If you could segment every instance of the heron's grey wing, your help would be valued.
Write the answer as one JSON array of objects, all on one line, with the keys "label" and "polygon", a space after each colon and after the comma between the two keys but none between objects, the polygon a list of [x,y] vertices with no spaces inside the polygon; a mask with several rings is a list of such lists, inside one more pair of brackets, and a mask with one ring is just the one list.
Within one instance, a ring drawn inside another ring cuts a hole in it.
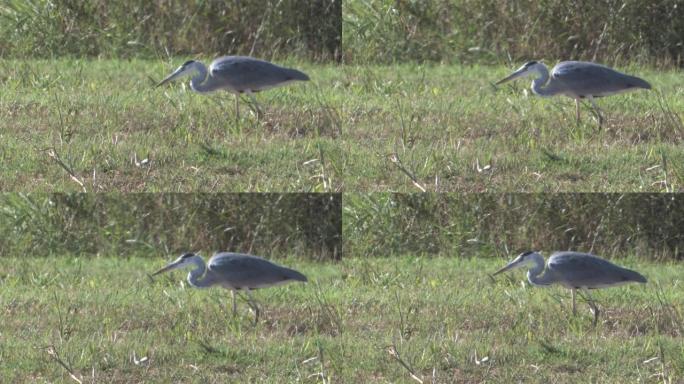
[{"label": "heron's grey wing", "polygon": [[553,68],[551,75],[551,81],[549,85],[561,89],[562,87],[562,92],[572,97],[586,97],[588,96],[599,97],[626,91],[636,88],[641,88],[650,89],[650,85],[642,79],[622,73],[608,67],[598,64],[589,62],[568,61],[560,63]]},{"label": "heron's grey wing", "polygon": [[279,66],[269,62],[248,57],[238,56],[226,56],[214,60],[210,66],[210,75],[218,81],[224,83],[235,91],[242,92],[249,90],[254,92],[278,86],[296,80],[309,80],[308,76],[301,72],[296,70]]},{"label": "heron's grey wing", "polygon": [[590,254],[574,252],[556,252],[550,258],[548,264],[548,269],[554,273],[558,280],[565,285],[578,288],[582,287],[591,288],[598,288],[633,282],[645,282],[646,280],[643,276],[636,272],[616,265],[608,261]]},{"label": "heron's grey wing", "polygon": [[219,253],[210,259],[208,267],[214,276],[219,279],[224,283],[238,289],[254,289],[283,283],[293,280],[306,281],[306,278],[298,272],[278,265],[262,258],[250,255],[234,253]]}]

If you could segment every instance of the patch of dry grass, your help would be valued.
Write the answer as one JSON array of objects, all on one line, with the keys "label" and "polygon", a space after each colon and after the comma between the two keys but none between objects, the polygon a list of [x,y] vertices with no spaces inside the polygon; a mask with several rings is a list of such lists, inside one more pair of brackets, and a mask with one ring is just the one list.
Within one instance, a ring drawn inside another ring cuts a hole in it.
[{"label": "patch of dry grass", "polygon": [[0,326],[1,376],[15,382],[70,380],[70,373],[83,382],[118,382],[170,380],[212,382],[229,380],[283,382],[306,381],[414,382],[409,372],[426,383],[450,381],[545,382],[622,382],[657,378],[678,382],[684,373],[682,342],[681,271],[680,265],[622,262],[648,275],[649,284],[602,290],[594,294],[603,313],[597,328],[592,327],[587,304],[578,300],[579,316],[570,316],[570,292],[561,288],[537,289],[523,283],[524,273],[512,273],[494,281],[486,273],[499,267],[504,260],[405,257],[401,258],[347,259],[337,264],[319,264],[290,260],[285,262],[309,275],[310,284],[293,284],[255,292],[262,309],[262,320],[255,326],[246,304],[241,299],[237,318],[230,315],[229,294],[224,289],[194,290],[183,283],[184,273],[175,273],[152,281],[144,274],[163,264],[163,260],[99,258],[88,260],[66,258],[7,260],[0,268],[3,287],[0,304],[5,319]]},{"label": "patch of dry grass", "polygon": [[682,80],[678,72],[659,72],[637,67],[626,70],[651,80],[656,91],[631,93],[599,100],[607,121],[600,130],[585,104],[582,123],[575,124],[573,102],[566,98],[541,99],[530,95],[524,82],[496,89],[490,84],[510,70],[499,67],[426,65],[348,66],[290,64],[308,72],[313,80],[258,94],[265,115],[259,120],[244,103],[240,122],[235,121],[233,95],[198,96],[181,84],[152,90],[152,79],[165,75],[174,63],[60,60],[56,61],[3,61],[9,72],[1,84],[6,91],[0,97],[0,125],[4,164],[0,174],[1,190],[42,191],[237,191],[241,192],[326,191],[457,191],[468,192],[491,191],[681,191],[684,174]]}]

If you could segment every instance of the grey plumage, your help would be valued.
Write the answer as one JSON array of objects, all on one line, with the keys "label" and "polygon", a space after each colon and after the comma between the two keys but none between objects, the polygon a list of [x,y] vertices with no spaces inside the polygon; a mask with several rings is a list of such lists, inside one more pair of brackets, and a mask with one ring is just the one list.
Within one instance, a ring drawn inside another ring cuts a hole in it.
[{"label": "grey plumage", "polygon": [[192,60],[186,62],[157,84],[158,87],[176,78],[196,72],[190,83],[191,89],[199,93],[207,93],[222,90],[226,90],[236,95],[236,118],[239,118],[238,95],[244,93],[250,97],[259,111],[258,105],[252,93],[287,84],[296,81],[309,81],[309,77],[304,73],[298,70],[284,67],[262,60],[244,56],[224,56],[216,59],[211,63],[208,70],[203,63]]},{"label": "grey plumage", "polygon": [[558,88],[560,93],[572,98],[601,97],[628,91],[634,89],[651,89],[651,85],[643,79],[620,72],[606,66],[590,62],[568,61],[560,63],[554,67],[551,73],[551,79],[548,84],[547,88],[551,86]]},{"label": "grey plumage", "polygon": [[293,81],[310,81],[309,77],[302,72],[295,69],[285,68],[269,62],[248,57],[238,56],[225,56],[217,59],[212,62],[209,68],[210,82],[214,84],[218,87],[224,87],[234,92],[242,93],[248,90],[253,92],[257,92],[277,86],[283,85]]},{"label": "grey plumage", "polygon": [[233,302],[233,314],[236,314],[237,308],[235,291],[243,290],[247,293],[250,305],[255,312],[255,323],[259,319],[259,309],[250,292],[255,289],[268,287],[295,281],[307,282],[307,277],[295,270],[279,265],[257,256],[237,253],[222,252],[215,254],[206,265],[201,256],[191,253],[186,253],[151,275],[154,276],[172,270],[189,266],[196,266],[188,274],[187,280],[193,287],[202,288],[218,285],[231,290]]},{"label": "grey plumage", "polygon": [[290,281],[299,281],[306,282],[307,278],[298,271],[282,266],[276,264],[262,258],[250,255],[243,254],[222,252],[215,255],[209,260],[208,267],[208,274],[218,281],[224,287],[237,290],[246,289],[251,290],[286,283]]},{"label": "grey plumage", "polygon": [[594,108],[599,119],[599,126],[601,126],[603,118],[593,98],[611,95],[637,89],[651,89],[651,85],[646,81],[640,78],[622,73],[611,68],[597,63],[577,61],[566,61],[558,63],[552,70],[550,76],[548,70],[544,64],[534,61],[525,64],[509,76],[497,82],[496,85],[521,77],[536,73],[540,76],[532,81],[532,91],[539,96],[548,97],[561,94],[576,100],[576,115],[578,123],[580,119],[579,110],[579,99],[588,99]]},{"label": "grey plumage", "polygon": [[548,280],[557,282],[571,289],[578,289],[582,288],[593,289],[609,287],[632,282],[646,283],[647,279],[637,272],[617,265],[591,254],[565,251],[552,254],[548,261],[545,275],[549,275]]},{"label": "grey plumage", "polygon": [[528,266],[527,278],[530,283],[537,286],[545,286],[557,283],[571,289],[572,295],[573,315],[576,311],[575,300],[575,290],[580,289],[585,292],[589,300],[589,304],[594,314],[594,324],[597,323],[599,311],[590,296],[587,290],[615,286],[633,282],[646,283],[647,279],[637,272],[617,265],[591,254],[570,251],[558,252],[552,254],[545,268],[543,256],[537,252],[529,251],[521,254],[501,269],[493,274],[496,275],[511,269],[524,266]]}]

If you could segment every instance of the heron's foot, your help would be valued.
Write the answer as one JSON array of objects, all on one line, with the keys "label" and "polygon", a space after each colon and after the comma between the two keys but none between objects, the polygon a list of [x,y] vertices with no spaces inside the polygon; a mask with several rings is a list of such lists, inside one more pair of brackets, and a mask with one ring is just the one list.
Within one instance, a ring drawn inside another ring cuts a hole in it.
[{"label": "heron's foot", "polygon": [[249,98],[243,99],[255,116],[259,119],[263,118],[264,114],[258,103],[252,94]]},{"label": "heron's foot", "polygon": [[252,312],[254,312],[255,316],[254,322],[255,326],[258,323],[260,315],[260,311],[257,303],[254,299],[251,294],[247,294],[247,303],[249,306]]},{"label": "heron's foot", "polygon": [[236,311],[234,310],[231,311],[228,304],[225,304],[223,307],[225,314],[233,313],[231,314],[234,316],[236,315]]},{"label": "heron's foot", "polygon": [[594,318],[592,324],[595,328],[596,324],[597,326],[599,314],[600,312],[598,308],[594,306],[594,307],[591,308],[591,311],[594,316]]},{"label": "heron's foot", "polygon": [[257,305],[255,304],[250,304],[250,309],[254,312],[255,316],[254,323],[255,325],[258,324],[259,319],[260,315],[260,311]]},{"label": "heron's foot", "polygon": [[604,123],[604,119],[602,115],[599,110],[595,110],[593,111],[598,125],[599,130],[602,129],[603,123]]},{"label": "heron's foot", "polygon": [[257,104],[253,104],[255,105],[250,105],[251,108],[253,113],[254,113],[257,118],[257,120],[260,120],[264,118],[265,114]]}]

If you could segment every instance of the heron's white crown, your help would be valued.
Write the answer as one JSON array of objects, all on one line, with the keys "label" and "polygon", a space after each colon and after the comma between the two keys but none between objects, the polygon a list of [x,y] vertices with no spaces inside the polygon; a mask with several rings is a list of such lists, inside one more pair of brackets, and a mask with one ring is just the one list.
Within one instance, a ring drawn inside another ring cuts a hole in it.
[{"label": "heron's white crown", "polygon": [[172,73],[165,78],[156,85],[157,87],[183,76],[191,74],[193,70],[196,70],[196,66],[197,62],[193,61],[189,61],[178,67],[178,68]]},{"label": "heron's white crown", "polygon": [[535,265],[536,264],[535,260],[535,256],[542,256],[536,251],[527,251],[520,254],[512,261],[508,264],[508,268],[511,269],[517,268],[525,266]]},{"label": "heron's white crown", "polygon": [[194,253],[185,253],[172,262],[167,265],[168,270],[172,270],[182,268],[194,264],[199,256]]},{"label": "heron's white crown", "polygon": [[528,76],[536,72],[539,73],[543,73],[546,68],[542,63],[535,61],[531,61],[526,63],[519,68],[508,76],[506,78],[502,79],[495,83],[497,85],[523,77]]},{"label": "heron's white crown", "polygon": [[173,78],[177,78],[183,76],[191,74],[192,72],[195,68],[195,63],[194,61],[192,62],[188,62],[182,65],[174,72],[173,77]]},{"label": "heron's white crown", "polygon": [[511,75],[511,80],[514,78],[525,77],[531,75],[535,73],[541,73],[545,67],[542,63],[536,61],[532,61],[526,63],[523,65]]},{"label": "heron's white crown", "polygon": [[533,264],[535,263],[534,260],[535,257],[541,256],[541,254],[537,251],[528,251],[523,253],[519,256],[523,257],[527,265],[528,264]]}]

